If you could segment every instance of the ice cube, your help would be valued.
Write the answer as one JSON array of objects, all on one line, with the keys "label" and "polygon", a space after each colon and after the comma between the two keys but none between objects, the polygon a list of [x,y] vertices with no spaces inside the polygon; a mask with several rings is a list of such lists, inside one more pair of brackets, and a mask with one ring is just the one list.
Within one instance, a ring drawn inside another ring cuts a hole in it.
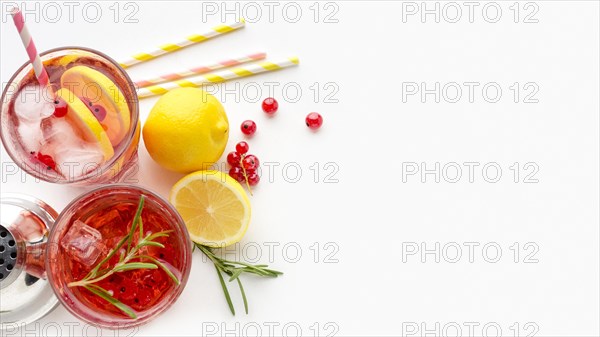
[{"label": "ice cube", "polygon": [[44,89],[38,85],[32,85],[23,88],[16,97],[14,108],[16,114],[20,122],[32,122],[39,123],[44,118],[51,116],[54,112],[54,103],[48,96]]},{"label": "ice cube", "polygon": [[106,248],[102,241],[102,236],[100,232],[94,228],[89,226],[80,220],[76,220],[62,239],[60,244],[67,254],[75,260],[91,268],[100,255],[104,252]]},{"label": "ice cube", "polygon": [[41,124],[41,133],[43,134],[42,145],[40,150],[43,154],[51,156],[57,165],[57,171],[68,179],[75,179],[97,169],[104,160],[104,156],[98,143],[88,143],[81,138],[76,128],[71,125],[68,119],[55,117],[51,117],[43,120]]},{"label": "ice cube", "polygon": [[104,156],[98,145],[81,142],[75,146],[63,147],[58,148],[55,154],[54,158],[58,166],[57,167],[61,174],[69,179],[77,178],[97,169],[103,161]]},{"label": "ice cube", "polygon": [[30,122],[20,122],[17,129],[17,133],[22,145],[25,151],[30,152],[36,152],[40,149],[42,141],[42,133],[40,127],[40,123]]},{"label": "ice cube", "polygon": [[42,144],[46,146],[51,145],[63,147],[66,146],[76,145],[81,141],[72,125],[64,118],[58,118],[52,117],[43,120],[41,124],[41,128],[43,136]]}]

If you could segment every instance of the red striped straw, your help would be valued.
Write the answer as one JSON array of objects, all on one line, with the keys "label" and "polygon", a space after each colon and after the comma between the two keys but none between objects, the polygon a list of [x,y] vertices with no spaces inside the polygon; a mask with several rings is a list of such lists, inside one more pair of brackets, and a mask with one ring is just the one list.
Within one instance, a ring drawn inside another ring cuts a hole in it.
[{"label": "red striped straw", "polygon": [[45,87],[49,87],[49,78],[46,70],[43,65],[34,43],[28,30],[25,24],[24,19],[22,13],[18,7],[14,7],[11,12],[13,17],[14,23],[20,35],[23,44],[28,54],[30,61],[31,62],[37,79],[41,86]]},{"label": "red striped straw", "polygon": [[173,81],[182,79],[194,75],[203,74],[226,68],[240,65],[245,63],[252,62],[266,58],[266,53],[262,52],[258,52],[237,57],[227,59],[196,67],[162,75],[152,78],[138,81],[135,83],[138,88],[148,87],[149,86],[154,85],[168,81]]}]

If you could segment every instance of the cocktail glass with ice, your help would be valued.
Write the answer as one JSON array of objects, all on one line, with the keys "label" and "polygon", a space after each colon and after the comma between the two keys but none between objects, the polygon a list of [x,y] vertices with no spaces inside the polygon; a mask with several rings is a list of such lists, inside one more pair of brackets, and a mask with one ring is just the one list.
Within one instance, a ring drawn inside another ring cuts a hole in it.
[{"label": "cocktail glass with ice", "polygon": [[[165,200],[150,191],[137,187],[118,184],[97,189],[81,196],[68,205],[58,217],[48,239],[48,247],[46,251],[46,271],[48,279],[59,300],[71,313],[93,325],[108,328],[128,328],[145,323],[167,309],[180,295],[187,281],[190,272],[192,246],[185,224],[175,209]],[[141,221],[136,225],[134,221],[139,211]],[[111,298],[98,294],[98,288]],[[85,279],[95,269],[95,276]],[[144,202],[140,209],[140,200],[143,196]],[[152,240],[154,244],[140,244]],[[121,304],[115,305],[113,299]],[[131,235],[131,240],[126,239]]]},{"label": "cocktail glass with ice", "polygon": [[0,103],[0,135],[7,152],[16,164],[28,173],[39,179],[53,183],[90,185],[124,180],[137,164],[137,151],[140,130],[138,104],[135,87],[126,72],[113,60],[100,52],[81,47],[68,47],[51,50],[40,55],[49,76],[50,88],[40,86],[35,76],[31,63],[26,63],[13,76],[4,89]]}]

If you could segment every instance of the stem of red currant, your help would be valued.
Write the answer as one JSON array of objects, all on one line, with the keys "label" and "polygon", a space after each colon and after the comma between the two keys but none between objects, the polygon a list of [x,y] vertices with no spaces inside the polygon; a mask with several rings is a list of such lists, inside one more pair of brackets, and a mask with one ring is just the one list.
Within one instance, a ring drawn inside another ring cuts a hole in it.
[{"label": "stem of red currant", "polygon": [[241,157],[240,161],[240,165],[242,169],[244,176],[245,182],[252,197],[253,195],[252,190],[250,185],[249,182],[247,173],[245,168],[243,164],[243,161],[245,157],[245,154],[240,156]]}]

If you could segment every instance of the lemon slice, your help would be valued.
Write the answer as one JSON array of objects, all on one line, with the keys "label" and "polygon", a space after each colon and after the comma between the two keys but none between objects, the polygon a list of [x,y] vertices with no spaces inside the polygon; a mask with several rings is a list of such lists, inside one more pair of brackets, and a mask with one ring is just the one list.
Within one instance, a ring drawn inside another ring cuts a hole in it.
[{"label": "lemon slice", "polygon": [[240,184],[226,173],[218,171],[198,171],[184,177],[173,186],[170,196],[170,201],[182,216],[192,240],[196,243],[211,247],[222,247],[234,244],[241,240],[248,228],[251,215],[251,210],[249,198]]},{"label": "lemon slice", "polygon": [[56,92],[56,97],[65,101],[69,109],[65,117],[69,122],[72,125],[79,131],[85,141],[98,144],[103,154],[105,162],[114,156],[114,150],[106,132],[96,118],[81,100],[76,95],[64,87]]},{"label": "lemon slice", "polygon": [[98,104],[106,109],[106,116],[99,122],[105,130],[113,146],[118,145],[126,135],[130,127],[130,113],[128,105],[124,95],[118,86],[106,76],[100,72],[86,66],[76,66],[65,71],[61,77],[61,86],[70,90],[78,97],[82,100],[94,104]]}]

